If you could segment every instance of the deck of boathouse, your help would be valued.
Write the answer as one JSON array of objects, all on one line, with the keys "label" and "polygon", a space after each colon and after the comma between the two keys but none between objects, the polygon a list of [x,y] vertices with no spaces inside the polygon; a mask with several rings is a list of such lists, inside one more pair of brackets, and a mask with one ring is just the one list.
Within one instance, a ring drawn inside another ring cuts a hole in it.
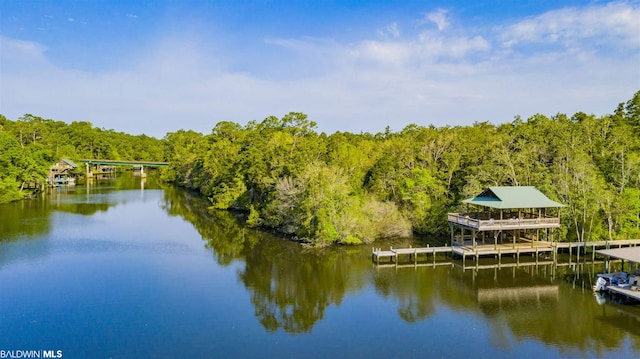
[{"label": "deck of boathouse", "polygon": [[558,228],[560,225],[560,218],[556,216],[549,216],[541,214],[522,212],[510,212],[502,213],[509,219],[497,219],[491,216],[487,213],[477,213],[469,214],[464,212],[462,213],[449,213],[447,219],[449,223],[471,230],[486,231],[524,229]]}]

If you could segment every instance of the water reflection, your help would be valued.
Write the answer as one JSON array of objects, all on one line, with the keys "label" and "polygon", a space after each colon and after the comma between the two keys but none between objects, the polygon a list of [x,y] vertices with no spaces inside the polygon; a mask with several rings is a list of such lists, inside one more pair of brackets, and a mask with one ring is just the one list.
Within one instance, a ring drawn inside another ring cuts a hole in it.
[{"label": "water reflection", "polygon": [[52,210],[48,202],[38,198],[31,200],[27,200],[3,205],[0,205],[0,218],[3,218],[0,222],[0,242],[18,239],[23,237],[30,238],[43,235],[51,231],[51,224],[49,220],[49,216]]},{"label": "water reflection", "polygon": [[[321,250],[309,249],[266,233],[247,229],[231,212],[211,210],[207,201],[194,194],[169,186],[163,189],[162,199],[157,203],[158,193],[154,196],[144,195],[148,189],[161,187],[150,178],[145,180],[121,178],[110,182],[94,181],[91,185],[52,193],[50,197],[0,207],[0,217],[9,219],[0,221],[0,237],[3,241],[25,239],[42,244],[54,226],[64,226],[70,223],[56,223],[56,211],[89,216],[116,206],[142,202],[151,206],[166,220],[165,212],[170,216],[182,218],[196,230],[203,240],[191,247],[208,249],[202,254],[207,264],[218,263],[216,267],[199,264],[198,270],[216,272],[221,266],[232,273],[232,280],[246,297],[239,297],[254,312],[248,315],[267,333],[311,333],[324,320],[330,321],[326,314],[334,307],[338,312],[343,303],[363,293],[372,293],[367,299],[391,308],[391,321],[407,324],[397,336],[415,336],[414,328],[433,327],[424,335],[435,334],[439,329],[435,324],[444,313],[462,314],[466,321],[479,322],[491,346],[500,354],[529,344],[540,350],[550,347],[566,356],[598,355],[604,356],[630,346],[635,352],[640,352],[640,307],[609,303],[600,306],[590,292],[590,282],[600,268],[599,264],[575,264],[557,267],[549,264],[480,269],[460,268],[455,262],[431,267],[385,268],[372,266],[369,247],[334,247]],[[23,254],[11,252],[11,246],[0,246],[0,266],[23,256],[51,256],[49,245],[37,245],[32,248],[21,246]],[[122,252],[132,257],[142,251],[146,265],[153,263],[151,245],[158,245],[158,241],[127,242],[119,237]],[[385,328],[374,328],[373,320],[363,322],[363,336],[372,338],[385,334]],[[215,284],[198,277],[197,273],[188,272],[200,294],[208,292],[206,286]],[[461,343],[472,335],[463,327],[455,327]],[[181,273],[182,268],[172,261],[173,269],[159,272],[166,276]],[[160,231],[172,230],[157,221],[140,226],[152,226]],[[187,262],[190,251],[185,250],[178,259]],[[164,245],[177,243],[180,232]],[[217,318],[217,312],[208,312],[208,318]],[[161,255],[174,254],[174,246]],[[450,260],[441,256],[437,264]],[[59,241],[58,245],[68,245],[68,241]],[[130,250],[135,243],[139,252]],[[158,262],[166,266],[163,256]],[[343,311],[336,315],[350,316]]]},{"label": "water reflection", "polygon": [[[382,296],[395,299],[398,303],[398,315],[407,322],[411,323],[427,319],[431,315],[435,312],[436,306],[434,302],[435,297],[436,288],[442,285],[441,278],[435,277],[432,269],[428,268],[421,268],[415,271],[408,268],[397,271],[393,271],[390,267],[377,271],[374,277],[374,284],[377,292]],[[436,271],[442,270],[439,267]]]},{"label": "water reflection", "polygon": [[[59,186],[47,188],[45,193],[33,199],[14,202],[0,205],[0,243],[12,243],[20,241],[20,245],[15,246],[7,245],[0,247],[0,268],[10,264],[28,262],[37,262],[51,257],[53,247],[48,240],[56,226],[75,226],[82,227],[85,220],[81,218],[65,217],[59,215],[60,213],[77,215],[87,217],[106,212],[113,206],[124,205],[131,201],[125,190],[133,188],[139,181],[128,176],[116,179],[100,180],[94,179],[85,185],[71,186]],[[86,228],[87,234],[94,229]],[[159,188],[156,182],[153,187]]]},{"label": "water reflection", "polygon": [[364,285],[361,279],[369,269],[358,259],[339,249],[328,249],[323,251],[311,250],[303,251],[298,245],[291,243],[278,243],[274,241],[261,241],[246,253],[246,267],[240,274],[240,278],[249,291],[256,315],[261,324],[269,331],[283,330],[290,333],[310,332],[314,325],[324,317],[325,310],[330,306],[338,306],[348,292],[356,291]]},{"label": "water reflection", "polygon": [[251,302],[255,308],[255,315],[264,328],[269,331],[283,330],[290,333],[298,333],[309,332],[318,321],[323,318],[326,308],[332,305],[339,305],[348,290],[358,290],[364,283],[357,279],[369,270],[370,266],[358,256],[350,256],[345,248],[337,248],[322,250],[303,250],[299,244],[277,238],[266,233],[247,229],[241,225],[238,219],[228,212],[208,209],[208,203],[201,198],[188,192],[167,188],[163,206],[170,215],[178,215],[192,223],[205,241],[205,246],[211,249],[219,264],[227,265],[236,260],[244,260],[245,268],[239,272],[239,278],[250,293]]},{"label": "water reflection", "polygon": [[205,241],[205,246],[210,249],[220,265],[229,265],[232,261],[242,258],[245,247],[251,247],[260,240],[262,233],[248,230],[242,226],[240,221],[229,212],[209,209],[209,203],[195,194],[169,186],[165,190],[164,201],[161,206],[172,216],[179,216],[191,223]]},{"label": "water reflection", "polygon": [[[116,191],[134,188],[135,184],[141,181],[127,176],[122,178],[104,180],[92,179],[86,185],[72,186],[58,186],[46,189],[46,193],[30,200],[26,200],[0,205],[0,242],[19,239],[41,237],[51,232],[51,215],[57,211],[89,216],[99,212],[106,212],[110,207],[120,204],[126,204],[130,199],[126,196],[107,196],[107,194]],[[153,188],[159,188],[159,183],[153,182]]]},{"label": "water reflection", "polygon": [[373,270],[366,247],[346,248],[341,247],[322,250],[305,250],[300,245],[278,239],[267,234],[245,229],[238,220],[227,212],[211,211],[201,198],[179,190],[167,189],[165,208],[171,215],[179,215],[192,223],[203,237],[207,248],[211,248],[219,263],[227,265],[234,260],[244,261],[244,269],[239,271],[239,278],[248,290],[258,320],[266,330],[299,333],[309,332],[323,318],[328,307],[338,306],[350,292],[357,292],[368,286],[370,280],[378,294],[396,302],[398,316],[407,323],[427,321],[443,306],[458,312],[468,312],[483,316],[489,323],[491,342],[497,348],[511,348],[515,343],[525,340],[534,340],[559,347],[565,354],[586,353],[606,354],[610,350],[622,346],[625,340],[632,339],[634,347],[639,345],[637,307],[599,306],[590,293],[590,280],[596,269],[594,264],[575,264],[558,268],[549,264],[476,270],[463,269],[455,265],[398,269],[386,268]]},{"label": "water reflection", "polygon": [[[586,278],[577,274],[591,271],[592,263],[561,268],[548,265],[501,269],[467,270],[454,266],[395,271],[390,268],[376,276],[376,287],[381,295],[393,297],[398,303],[399,316],[407,321],[426,320],[441,306],[453,309],[457,312],[470,312],[480,315],[488,321],[492,346],[502,349],[507,349],[522,341],[533,340],[558,347],[561,352],[570,355],[594,353],[604,355],[617,348],[623,347],[626,340],[630,340],[636,349],[640,344],[640,308],[636,306],[624,306],[613,303],[599,305],[591,294],[590,285]],[[585,281],[574,280],[583,277]]]}]

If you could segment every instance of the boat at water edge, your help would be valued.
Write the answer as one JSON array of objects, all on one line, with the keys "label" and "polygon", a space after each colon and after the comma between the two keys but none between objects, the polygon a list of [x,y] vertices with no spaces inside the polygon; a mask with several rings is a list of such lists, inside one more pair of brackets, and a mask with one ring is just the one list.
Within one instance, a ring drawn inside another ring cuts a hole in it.
[{"label": "boat at water edge", "polygon": [[640,270],[636,270],[630,273],[624,272],[602,273],[596,274],[596,282],[592,289],[596,292],[608,291],[608,287],[613,286],[621,288],[629,289],[633,291],[640,291]]}]

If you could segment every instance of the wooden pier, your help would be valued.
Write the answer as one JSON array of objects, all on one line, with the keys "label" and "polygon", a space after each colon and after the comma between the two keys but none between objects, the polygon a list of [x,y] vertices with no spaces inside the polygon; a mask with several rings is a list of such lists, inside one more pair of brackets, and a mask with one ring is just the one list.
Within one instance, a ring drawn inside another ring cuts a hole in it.
[{"label": "wooden pier", "polygon": [[494,256],[499,262],[503,255],[508,255],[515,256],[519,262],[520,255],[532,255],[537,259],[542,253],[554,254],[554,248],[552,243],[544,242],[534,242],[528,243],[507,244],[491,245],[461,246],[457,246],[453,247],[453,253],[460,256],[464,264],[467,257],[471,257],[477,261],[481,257]]},{"label": "wooden pier", "polygon": [[575,254],[579,262],[581,252],[586,256],[587,248],[591,249],[592,262],[595,260],[596,249],[602,249],[632,247],[640,246],[640,239],[624,240],[589,242],[566,242],[522,241],[517,243],[477,245],[468,244],[449,246],[396,248],[390,247],[389,251],[379,248],[372,248],[372,259],[377,265],[384,264],[392,264],[396,266],[400,264],[410,264],[429,263],[429,258],[432,266],[436,266],[436,253],[450,254],[451,258],[458,257],[462,260],[463,268],[468,256],[477,262],[482,257],[494,257],[499,263],[504,255],[515,258],[518,263],[521,255],[534,257],[537,264],[540,256],[552,257],[554,263],[559,251],[568,251],[570,258]]},{"label": "wooden pier", "polygon": [[628,298],[640,301],[640,292],[636,290],[614,286],[607,286],[607,291],[608,289],[610,293],[614,293],[625,296]]},{"label": "wooden pier", "polygon": [[435,261],[435,253],[451,253],[453,247],[446,246],[444,247],[434,247],[412,248],[394,249],[391,246],[390,250],[386,251],[381,250],[381,248],[373,248],[372,255],[372,259],[378,264],[380,264],[380,258],[389,258],[393,263],[398,263],[398,256],[407,256],[409,260],[413,260],[417,265],[418,259],[418,255],[423,254],[426,260],[429,254],[432,254],[433,261]]},{"label": "wooden pier", "polygon": [[595,259],[596,249],[609,249],[613,248],[634,247],[640,245],[640,239],[631,239],[629,240],[599,241],[589,242],[563,242],[555,243],[555,246],[559,249],[568,249],[570,256],[571,256],[574,249],[578,260],[580,257],[580,252],[586,255],[587,248],[591,248],[592,259]]},{"label": "wooden pier", "polygon": [[509,262],[496,262],[492,264],[479,264],[479,262],[475,262],[472,264],[466,263],[464,264],[456,260],[451,259],[443,261],[417,261],[416,263],[402,262],[398,264],[389,261],[378,263],[380,264],[374,263],[375,269],[392,268],[398,269],[407,268],[429,267],[432,268],[443,266],[455,267],[464,271],[469,270],[507,269],[509,268],[540,267],[558,265],[558,263],[546,260],[544,261],[531,261]]}]

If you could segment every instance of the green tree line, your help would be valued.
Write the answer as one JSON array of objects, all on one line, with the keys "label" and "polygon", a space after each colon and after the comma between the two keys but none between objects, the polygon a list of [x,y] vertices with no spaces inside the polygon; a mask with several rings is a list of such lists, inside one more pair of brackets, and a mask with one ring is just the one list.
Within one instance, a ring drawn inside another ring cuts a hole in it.
[{"label": "green tree line", "polygon": [[382,237],[403,236],[412,232],[438,234],[446,233],[446,212],[460,210],[460,200],[476,195],[489,186],[510,185],[533,185],[553,199],[565,204],[562,215],[562,239],[581,241],[640,237],[640,91],[628,101],[619,105],[612,114],[599,117],[582,113],[549,117],[537,114],[525,120],[517,118],[510,123],[495,125],[485,122],[463,127],[427,127],[411,125],[398,132],[352,134],[339,132],[329,135],[315,131],[316,124],[304,114],[292,112],[281,118],[271,117],[242,126],[231,122],[220,122],[206,135],[190,131],[180,131],[166,135],[167,157],[173,166],[164,175],[167,180],[198,191],[209,198],[214,208],[247,210],[249,225],[270,228],[308,240],[315,245],[370,242]]},{"label": "green tree line", "polygon": [[45,182],[51,165],[63,157],[73,160],[85,158],[135,160],[162,161],[164,157],[164,141],[144,135],[135,136],[112,130],[107,130],[94,127],[90,122],[73,122],[69,124],[62,121],[55,121],[28,114],[14,121],[10,120],[0,114],[0,204],[21,199],[30,192],[23,189],[27,182],[37,181]]},{"label": "green tree line", "polygon": [[184,129],[169,133],[161,140],[143,136],[133,136],[97,128],[86,122],[62,123],[27,115],[14,122],[0,116],[0,178],[1,202],[19,198],[20,182],[44,174],[50,163],[60,157],[75,158],[83,157],[167,161],[172,163],[162,174],[164,180],[199,192],[210,199],[213,208],[246,211],[248,226],[273,229],[319,246],[334,243],[367,243],[383,237],[406,236],[414,233],[447,234],[446,213],[461,210],[460,201],[478,194],[489,186],[512,185],[533,185],[553,199],[567,205],[562,211],[561,238],[572,241],[630,238],[640,238],[640,90],[629,100],[619,104],[613,113],[598,117],[580,112],[570,117],[563,114],[548,117],[540,114],[499,125],[482,122],[468,126],[442,127],[410,125],[398,132],[352,134],[339,131],[330,135],[316,132],[317,125],[303,113],[293,112],[281,118],[270,116],[261,121],[252,121],[243,126],[232,122],[218,122],[208,135]]}]

